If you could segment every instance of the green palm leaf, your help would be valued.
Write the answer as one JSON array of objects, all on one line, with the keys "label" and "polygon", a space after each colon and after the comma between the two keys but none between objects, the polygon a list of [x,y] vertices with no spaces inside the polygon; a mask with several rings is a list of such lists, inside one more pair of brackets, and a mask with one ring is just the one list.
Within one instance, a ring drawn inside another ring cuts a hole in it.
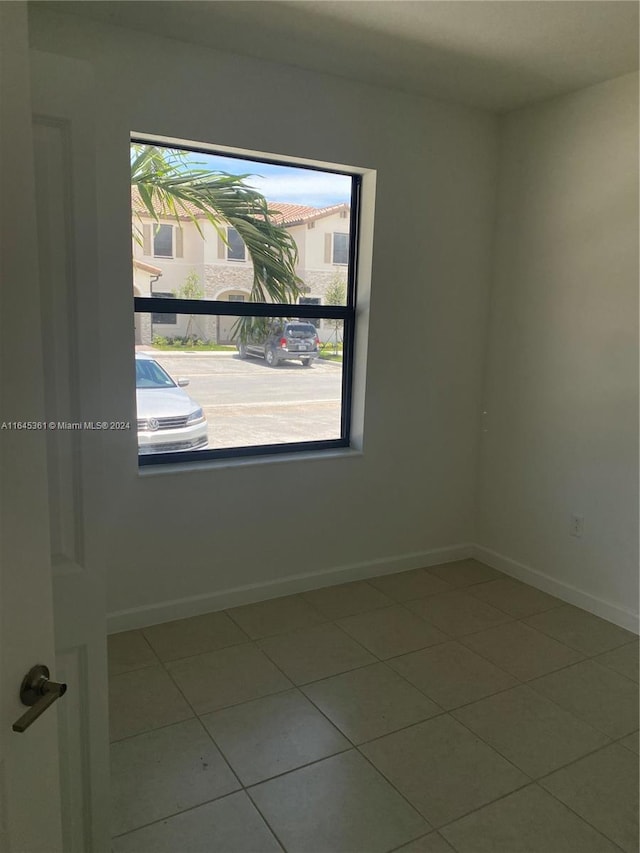
[{"label": "green palm leaf", "polygon": [[[174,217],[181,228],[181,217],[188,217],[204,237],[198,217],[202,213],[227,245],[226,225],[234,227],[245,244],[253,265],[254,276],[249,302],[296,302],[302,283],[295,272],[298,256],[296,243],[286,229],[274,220],[277,210],[270,209],[266,198],[244,183],[250,175],[235,175],[198,168],[189,163],[184,152],[148,145],[132,144],[131,185],[137,188],[145,211],[133,210],[137,221],[134,230],[134,239],[141,244],[141,224],[143,216],[148,214],[158,223],[161,215]],[[242,337],[251,325],[252,318],[242,318],[241,328]]]}]

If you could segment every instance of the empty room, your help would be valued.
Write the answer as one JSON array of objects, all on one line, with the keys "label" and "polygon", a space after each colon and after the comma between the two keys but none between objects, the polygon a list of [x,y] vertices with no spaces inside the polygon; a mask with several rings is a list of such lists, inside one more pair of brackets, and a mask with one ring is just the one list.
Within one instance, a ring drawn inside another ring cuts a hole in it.
[{"label": "empty room", "polygon": [[19,853],[638,853],[638,3],[621,0],[264,0],[132,0],[128,2],[17,2],[0,3],[2,233],[0,404],[1,637],[0,850]]}]

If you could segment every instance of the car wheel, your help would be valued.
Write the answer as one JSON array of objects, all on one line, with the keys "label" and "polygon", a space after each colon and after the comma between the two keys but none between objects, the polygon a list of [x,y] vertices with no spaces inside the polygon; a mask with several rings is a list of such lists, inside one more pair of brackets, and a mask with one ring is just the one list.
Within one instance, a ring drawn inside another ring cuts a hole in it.
[{"label": "car wheel", "polygon": [[301,362],[304,367],[310,367],[312,362],[313,361],[309,358],[305,358],[301,359]]},{"label": "car wheel", "polygon": [[269,366],[273,367],[277,366],[277,359],[273,350],[274,349],[267,349],[265,353],[265,360]]},{"label": "car wheel", "polygon": [[246,347],[244,344],[240,344],[238,348],[239,354],[239,358],[242,359],[246,359],[247,355]]}]

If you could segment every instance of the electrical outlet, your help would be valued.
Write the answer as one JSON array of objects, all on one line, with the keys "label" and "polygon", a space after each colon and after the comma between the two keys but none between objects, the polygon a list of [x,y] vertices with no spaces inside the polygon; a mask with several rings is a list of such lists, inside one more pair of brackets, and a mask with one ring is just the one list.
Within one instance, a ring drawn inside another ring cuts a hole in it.
[{"label": "electrical outlet", "polygon": [[570,535],[578,538],[582,536],[584,531],[584,516],[575,514],[571,516],[570,525]]}]

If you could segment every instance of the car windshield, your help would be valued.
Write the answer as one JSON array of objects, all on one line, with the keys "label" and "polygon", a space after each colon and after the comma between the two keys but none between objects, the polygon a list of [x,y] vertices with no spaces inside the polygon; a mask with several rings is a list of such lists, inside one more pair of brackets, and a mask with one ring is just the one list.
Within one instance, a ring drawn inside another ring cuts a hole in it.
[{"label": "car windshield", "polygon": [[160,388],[175,387],[175,383],[167,373],[162,369],[158,363],[152,360],[140,359],[136,359],[136,388],[140,389],[145,388]]},{"label": "car windshield", "polygon": [[316,330],[314,326],[310,324],[291,324],[286,327],[286,334],[292,337],[304,337],[315,336]]}]

